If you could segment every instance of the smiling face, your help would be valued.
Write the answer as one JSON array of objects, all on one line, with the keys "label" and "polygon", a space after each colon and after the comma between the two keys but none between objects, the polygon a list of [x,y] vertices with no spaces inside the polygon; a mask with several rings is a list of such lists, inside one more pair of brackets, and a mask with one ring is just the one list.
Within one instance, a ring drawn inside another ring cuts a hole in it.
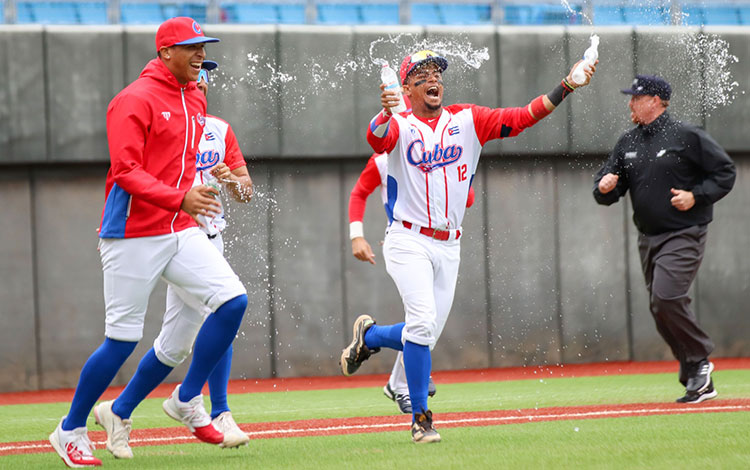
[{"label": "smiling face", "polygon": [[160,56],[163,62],[181,84],[186,84],[190,81],[196,81],[200,72],[202,63],[206,56],[205,49],[205,43],[197,43],[199,44],[181,45],[175,45],[168,47],[164,47],[160,49]]},{"label": "smiling face", "polygon": [[436,63],[429,62],[416,68],[407,76],[403,87],[404,93],[408,96],[411,101],[413,113],[418,116],[427,117],[434,117],[439,115],[442,107],[443,91],[442,73],[440,68]]}]

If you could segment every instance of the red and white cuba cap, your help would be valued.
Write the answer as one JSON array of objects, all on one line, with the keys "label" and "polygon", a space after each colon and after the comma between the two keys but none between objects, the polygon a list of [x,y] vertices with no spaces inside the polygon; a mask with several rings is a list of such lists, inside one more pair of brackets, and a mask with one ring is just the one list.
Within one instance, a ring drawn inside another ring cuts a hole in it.
[{"label": "red and white cuba cap", "polygon": [[220,42],[219,39],[205,36],[201,27],[194,19],[187,17],[174,17],[162,23],[157,32],[155,41],[157,52],[163,47],[170,47],[174,45],[186,45],[202,43]]},{"label": "red and white cuba cap", "polygon": [[402,84],[403,84],[407,76],[416,68],[424,64],[431,62],[437,64],[442,72],[446,70],[448,66],[448,61],[443,57],[430,50],[422,50],[405,57],[400,68],[400,76]]}]

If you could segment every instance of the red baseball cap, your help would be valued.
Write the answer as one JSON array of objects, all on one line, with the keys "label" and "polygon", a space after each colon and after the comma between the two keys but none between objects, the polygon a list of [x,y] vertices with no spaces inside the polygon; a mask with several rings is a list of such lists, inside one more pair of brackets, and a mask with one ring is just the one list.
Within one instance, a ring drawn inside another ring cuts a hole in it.
[{"label": "red baseball cap", "polygon": [[434,52],[429,50],[422,50],[405,57],[400,68],[400,76],[402,84],[403,84],[407,76],[418,66],[431,62],[436,63],[440,68],[441,72],[446,70],[448,66],[448,62],[445,58],[438,55]]},{"label": "red baseball cap", "polygon": [[175,45],[185,45],[201,43],[219,42],[219,39],[205,36],[201,27],[194,19],[187,17],[174,17],[162,23],[157,32],[155,41],[157,52],[163,47],[169,47]]}]

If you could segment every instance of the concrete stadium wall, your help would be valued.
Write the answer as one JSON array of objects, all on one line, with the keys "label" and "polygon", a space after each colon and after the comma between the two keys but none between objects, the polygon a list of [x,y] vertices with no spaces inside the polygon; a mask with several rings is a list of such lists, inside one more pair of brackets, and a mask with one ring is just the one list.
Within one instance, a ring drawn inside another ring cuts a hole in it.
[{"label": "concrete stadium wall", "polygon": [[[465,217],[461,270],[452,314],[434,354],[434,368],[443,369],[600,361],[669,359],[670,353],[656,332],[648,309],[628,200],[611,207],[598,207],[591,196],[592,177],[622,131],[629,127],[626,98],[617,91],[628,86],[634,73],[660,73],[676,87],[671,114],[704,125],[735,158],[739,175],[734,191],[717,205],[704,261],[693,294],[697,314],[717,344],[716,356],[750,356],[750,317],[742,314],[750,299],[750,261],[740,255],[750,243],[749,141],[746,136],[750,95],[738,93],[732,103],[713,109],[702,80],[711,75],[712,56],[686,57],[686,44],[701,44],[706,55],[711,52],[697,28],[599,28],[601,65],[591,86],[576,93],[545,121],[516,138],[487,144],[474,184],[478,198]],[[369,199],[365,232],[378,257],[374,268],[351,257],[347,221],[348,195],[370,152],[363,133],[378,106],[378,69],[370,58],[385,58],[394,63],[419,44],[469,45],[474,52],[486,48],[490,59],[475,70],[454,56],[445,78],[447,102],[470,102],[491,106],[519,106],[553,87],[588,44],[588,28],[315,27],[272,27],[206,26],[207,34],[222,37],[222,43],[208,46],[209,57],[221,62],[209,95],[209,111],[232,122],[256,186],[256,197],[250,205],[227,203],[230,225],[225,234],[228,258],[247,286],[251,301],[235,350],[233,377],[336,375],[339,350],[348,341],[352,319],[366,311],[385,324],[404,318],[398,293],[385,271],[380,247],[385,220],[378,196]],[[101,268],[96,245],[108,159],[104,118],[107,104],[154,55],[154,27],[70,27],[12,26],[0,27],[0,191],[5,220],[0,226],[0,392],[75,386],[81,365],[103,339]],[[741,90],[748,90],[750,28],[707,28],[702,31],[727,42],[739,61],[728,65]],[[165,291],[161,286],[152,297],[143,341],[115,380],[125,384],[159,330]],[[368,361],[367,372],[389,372],[394,354],[385,351]],[[168,380],[180,380],[187,368],[183,364]]]}]

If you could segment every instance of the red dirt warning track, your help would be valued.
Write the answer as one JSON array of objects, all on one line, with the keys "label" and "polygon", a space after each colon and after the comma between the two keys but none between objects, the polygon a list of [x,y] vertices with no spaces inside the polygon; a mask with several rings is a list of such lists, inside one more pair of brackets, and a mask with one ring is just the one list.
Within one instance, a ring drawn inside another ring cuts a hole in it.
[{"label": "red dirt warning track", "polygon": [[[573,420],[698,413],[750,411],[750,399],[715,400],[696,405],[688,405],[673,403],[655,403],[570,407],[556,407],[520,410],[501,410],[465,413],[443,413],[436,415],[435,424],[438,429],[443,428],[498,425],[560,420]],[[253,439],[322,436],[409,430],[411,418],[405,415],[365,417],[239,424],[241,428]],[[130,445],[134,447],[191,443],[199,442],[184,428],[134,429],[131,434]],[[0,456],[10,455],[55,452],[47,440],[0,444]],[[90,431],[89,435],[97,448],[104,448],[106,437],[103,431]]]}]

